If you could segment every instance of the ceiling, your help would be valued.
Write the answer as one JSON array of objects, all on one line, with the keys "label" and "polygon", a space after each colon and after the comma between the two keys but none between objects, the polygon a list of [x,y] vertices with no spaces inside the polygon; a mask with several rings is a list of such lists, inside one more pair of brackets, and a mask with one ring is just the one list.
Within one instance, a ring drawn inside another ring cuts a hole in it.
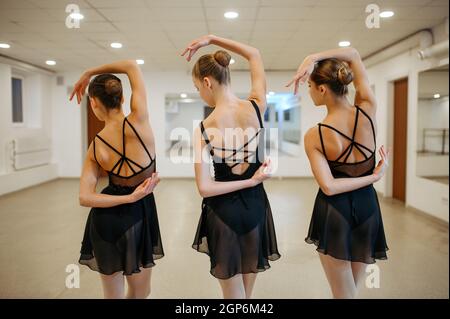
[{"label": "ceiling", "polygon": [[[5,42],[12,46],[8,49],[0,49],[0,54],[5,55],[57,71],[77,70],[119,59],[144,59],[146,63],[142,67],[148,70],[187,70],[191,67],[178,54],[192,38],[211,33],[248,43],[260,49],[264,59],[266,70],[291,70],[296,68],[306,54],[335,47],[340,40],[348,40],[364,56],[420,29],[429,28],[441,23],[448,15],[449,0],[239,0],[54,0],[0,0],[0,43]],[[391,10],[395,12],[395,17],[381,20],[381,29],[368,29],[365,25],[365,5],[376,2],[382,10]],[[78,4],[84,17],[79,28],[68,29],[65,25],[66,16],[65,7],[70,3]],[[225,20],[223,13],[229,10],[237,11],[240,15],[236,20]],[[232,69],[247,69],[246,61],[238,57],[234,57],[236,61]],[[111,42],[123,42],[123,49],[114,49],[109,46]],[[44,63],[51,58],[58,63],[51,67]],[[205,48],[199,53],[211,51],[216,48]]]}]

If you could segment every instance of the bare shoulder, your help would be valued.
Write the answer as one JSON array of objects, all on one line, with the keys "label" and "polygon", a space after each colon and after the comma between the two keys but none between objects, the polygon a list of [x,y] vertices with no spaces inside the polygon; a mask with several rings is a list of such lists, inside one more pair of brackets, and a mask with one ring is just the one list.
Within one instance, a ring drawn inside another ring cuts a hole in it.
[{"label": "bare shoulder", "polygon": [[132,112],[126,117],[128,121],[132,123],[132,125],[143,126],[149,125],[149,117],[145,116],[146,117],[138,116],[136,114]]},{"label": "bare shoulder", "polygon": [[368,101],[361,101],[357,106],[362,110],[373,120],[375,119],[377,106],[375,100],[374,100],[370,102]]},{"label": "bare shoulder", "polygon": [[90,144],[86,153],[86,158],[84,159],[94,162],[96,162],[95,157],[95,147],[94,143],[96,143],[95,138],[94,136],[94,138]]},{"label": "bare shoulder", "polygon": [[213,113],[210,113],[206,118],[201,121],[202,122],[204,127],[207,128],[211,127],[215,127],[217,123],[215,117]]},{"label": "bare shoulder", "polygon": [[304,136],[304,142],[305,148],[307,151],[311,149],[318,148],[319,143],[320,139],[319,134],[319,130],[318,125],[312,127],[307,130]]},{"label": "bare shoulder", "polygon": [[253,98],[249,98],[250,103],[252,103],[251,101],[255,102],[258,107],[261,114],[261,116],[265,112],[267,104],[265,97],[263,99],[259,98],[251,97]]}]

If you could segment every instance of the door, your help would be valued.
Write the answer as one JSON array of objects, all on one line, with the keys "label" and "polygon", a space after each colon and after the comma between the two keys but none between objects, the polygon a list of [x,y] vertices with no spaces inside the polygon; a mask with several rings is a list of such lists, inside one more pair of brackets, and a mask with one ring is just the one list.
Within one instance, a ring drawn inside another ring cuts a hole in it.
[{"label": "door", "polygon": [[407,119],[408,85],[408,80],[406,77],[405,79],[401,79],[394,82],[394,125],[393,134],[394,138],[393,149],[393,198],[397,199],[405,203],[406,195],[406,171],[407,149]]}]

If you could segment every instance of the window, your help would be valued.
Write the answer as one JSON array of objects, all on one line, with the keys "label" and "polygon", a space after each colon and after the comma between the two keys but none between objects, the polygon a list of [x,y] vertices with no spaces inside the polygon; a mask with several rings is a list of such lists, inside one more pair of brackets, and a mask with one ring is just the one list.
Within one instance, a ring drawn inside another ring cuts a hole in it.
[{"label": "window", "polygon": [[264,114],[264,120],[265,122],[269,122],[270,120],[270,105],[268,105]]},{"label": "window", "polygon": [[13,123],[23,123],[23,88],[22,83],[23,85],[23,79],[15,77],[13,77],[12,80],[12,117]]},{"label": "window", "polygon": [[286,110],[285,109],[283,113],[284,117],[284,121],[290,121],[291,116],[290,109]]}]

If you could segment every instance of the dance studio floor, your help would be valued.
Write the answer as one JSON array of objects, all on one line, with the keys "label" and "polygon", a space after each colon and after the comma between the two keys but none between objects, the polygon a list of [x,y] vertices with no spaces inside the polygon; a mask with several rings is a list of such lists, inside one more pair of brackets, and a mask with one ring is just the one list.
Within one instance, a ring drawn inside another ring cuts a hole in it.
[{"label": "dance studio floor", "polygon": [[[66,265],[77,263],[79,250],[85,222],[89,209],[78,206],[78,179],[59,179],[44,184],[0,197],[0,298],[102,298],[101,284],[97,274],[84,266],[80,266],[80,288],[65,288]],[[449,298],[449,267],[448,224],[432,219],[389,199],[382,199],[381,203],[389,249],[387,261],[379,261],[380,273],[380,288],[362,288],[359,298]],[[304,240],[317,187],[312,179],[273,179],[264,183],[273,209],[281,259],[272,263],[272,268],[258,275],[254,298],[330,298],[330,292],[314,246],[306,244]],[[193,179],[162,179],[155,193],[166,256],[153,269],[152,298],[221,298],[219,284],[209,273],[209,262],[207,256],[196,252],[191,247],[199,216],[201,199],[197,192]]]}]

